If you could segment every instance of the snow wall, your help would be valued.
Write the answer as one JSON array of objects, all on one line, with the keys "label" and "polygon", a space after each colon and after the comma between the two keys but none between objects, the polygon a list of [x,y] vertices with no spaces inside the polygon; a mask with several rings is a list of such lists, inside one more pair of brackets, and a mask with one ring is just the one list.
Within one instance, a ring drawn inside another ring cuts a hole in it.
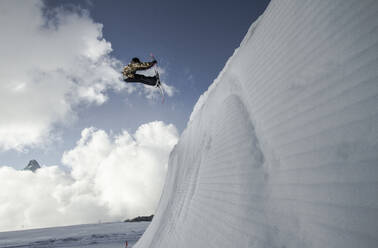
[{"label": "snow wall", "polygon": [[154,220],[135,248],[239,247],[340,247],[345,248],[378,247],[378,0],[273,0],[265,12],[251,27],[241,44],[207,92],[202,95],[195,107],[188,125],[179,142],[171,154],[165,188]]}]

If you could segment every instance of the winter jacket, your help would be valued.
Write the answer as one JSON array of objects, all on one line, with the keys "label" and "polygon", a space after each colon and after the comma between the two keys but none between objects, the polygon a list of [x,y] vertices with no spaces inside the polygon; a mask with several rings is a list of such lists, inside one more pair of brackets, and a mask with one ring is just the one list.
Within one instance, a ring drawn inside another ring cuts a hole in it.
[{"label": "winter jacket", "polygon": [[124,67],[123,72],[123,76],[126,78],[134,78],[134,76],[137,70],[145,70],[151,68],[156,62],[154,61],[152,62],[144,62],[138,63],[130,62],[128,65]]}]

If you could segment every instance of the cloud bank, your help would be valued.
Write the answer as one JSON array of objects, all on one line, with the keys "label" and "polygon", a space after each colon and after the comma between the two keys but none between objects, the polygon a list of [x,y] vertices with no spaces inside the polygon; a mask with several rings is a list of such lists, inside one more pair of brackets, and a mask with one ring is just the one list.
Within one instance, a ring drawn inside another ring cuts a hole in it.
[{"label": "cloud bank", "polygon": [[62,8],[45,11],[42,2],[37,0],[23,1],[0,0],[0,56],[0,150],[16,149],[21,150],[26,146],[40,145],[52,138],[51,132],[54,124],[71,122],[75,117],[73,107],[80,103],[91,104],[103,104],[107,98],[105,94],[106,90],[111,89],[120,90],[126,86],[119,80],[119,73],[120,63],[108,55],[111,51],[111,44],[102,37],[102,25],[93,21],[86,11],[78,9],[69,11]]},{"label": "cloud bank", "polygon": [[64,153],[61,161],[70,169],[68,173],[57,166],[49,166],[43,167],[34,173],[30,171],[18,171],[10,167],[4,166],[0,167],[0,231],[29,228],[88,223],[94,223],[100,221],[117,221],[141,215],[148,215],[154,212],[161,194],[167,168],[169,153],[178,140],[178,134],[176,128],[171,124],[167,125],[162,122],[153,122],[141,125],[133,135],[124,130],[121,134],[115,135],[91,127],[83,130],[81,138],[73,149]]}]

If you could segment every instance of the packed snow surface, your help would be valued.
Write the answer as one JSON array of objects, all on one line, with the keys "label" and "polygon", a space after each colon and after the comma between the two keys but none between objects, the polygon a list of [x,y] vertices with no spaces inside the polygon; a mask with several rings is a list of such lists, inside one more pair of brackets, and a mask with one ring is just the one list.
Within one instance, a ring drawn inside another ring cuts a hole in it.
[{"label": "packed snow surface", "polygon": [[69,247],[92,248],[125,248],[125,242],[128,241],[128,248],[132,247],[144,232],[150,222],[140,222],[138,223],[108,223],[70,226],[50,228],[25,230],[23,231],[0,232],[0,248],[29,247],[37,248],[58,247]]},{"label": "packed snow surface", "polygon": [[265,12],[251,27],[241,44],[218,77],[196,104],[189,123],[178,144],[171,153],[166,185],[154,220],[135,247],[139,248],[246,247],[340,247],[344,248],[367,247],[378,248],[378,0],[273,0]]}]

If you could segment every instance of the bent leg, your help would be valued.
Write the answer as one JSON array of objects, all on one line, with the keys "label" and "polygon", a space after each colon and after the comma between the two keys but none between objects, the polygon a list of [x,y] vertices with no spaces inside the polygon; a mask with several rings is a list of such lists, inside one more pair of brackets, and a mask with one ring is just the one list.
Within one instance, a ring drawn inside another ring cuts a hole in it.
[{"label": "bent leg", "polygon": [[155,86],[157,82],[157,78],[156,76],[152,77],[148,77],[143,75],[137,74],[135,74],[134,78],[126,78],[124,81],[131,83],[134,82],[139,82],[148,85]]}]

